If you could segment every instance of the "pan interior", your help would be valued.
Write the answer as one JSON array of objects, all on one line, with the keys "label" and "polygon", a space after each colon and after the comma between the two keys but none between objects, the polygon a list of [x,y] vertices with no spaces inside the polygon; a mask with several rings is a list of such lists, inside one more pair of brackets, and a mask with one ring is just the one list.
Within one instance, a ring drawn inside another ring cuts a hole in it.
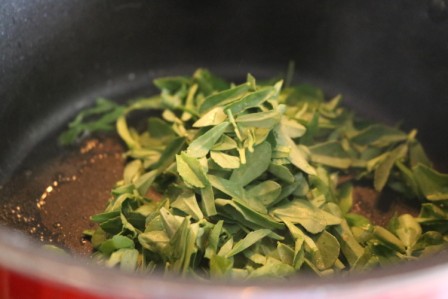
[{"label": "pan interior", "polygon": [[[87,256],[93,252],[90,244],[83,236],[83,231],[95,227],[89,217],[103,211],[110,196],[110,191],[116,182],[122,178],[124,145],[114,133],[105,133],[88,136],[75,145],[63,147],[57,144],[58,134],[64,130],[67,124],[76,112],[84,106],[90,105],[100,96],[123,102],[136,97],[157,93],[151,82],[154,77],[173,75],[189,75],[194,71],[194,67],[182,69],[159,70],[143,73],[130,73],[116,79],[101,90],[93,88],[82,93],[82,98],[73,97],[72,101],[58,113],[67,117],[56,127],[46,127],[46,132],[40,133],[41,139],[29,151],[27,155],[14,171],[10,179],[4,182],[0,189],[1,207],[0,220],[3,224],[23,232],[40,242],[59,246],[76,255]],[[417,214],[418,205],[388,193],[380,195],[367,186],[358,186],[355,191],[355,211],[369,217],[376,224],[385,225],[395,212]],[[323,88],[328,98],[337,94],[344,94],[344,104],[366,118],[392,124],[397,121],[372,100],[363,97],[362,103],[358,99],[358,95],[348,90],[341,90],[329,82],[325,82],[299,72],[295,77],[297,83],[307,83]],[[284,69],[253,66],[246,69],[261,80],[285,75]],[[235,74],[236,67],[223,67],[216,66],[209,69],[234,82],[242,82],[246,73]]]}]

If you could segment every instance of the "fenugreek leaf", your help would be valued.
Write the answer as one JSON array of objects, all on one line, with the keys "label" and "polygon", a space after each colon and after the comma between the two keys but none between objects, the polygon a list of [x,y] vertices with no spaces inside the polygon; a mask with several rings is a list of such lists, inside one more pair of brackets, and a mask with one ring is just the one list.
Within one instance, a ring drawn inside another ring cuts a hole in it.
[{"label": "fenugreek leaf", "polygon": [[[435,170],[416,137],[416,129],[406,133],[397,128],[361,120],[341,104],[341,95],[326,102],[322,91],[306,84],[282,89],[282,81],[272,80],[259,83],[250,73],[245,83],[238,85],[230,84],[203,69],[199,69],[190,77],[178,76],[155,79],[155,85],[162,91],[159,95],[135,100],[124,106],[102,100],[97,106],[79,114],[61,139],[71,141],[94,131],[116,129],[127,148],[124,178],[115,185],[105,212],[91,217],[100,227],[89,233],[99,261],[111,267],[152,272],[158,269],[199,278],[223,277],[235,279],[270,278],[284,278],[305,267],[322,277],[342,271],[357,271],[438,252],[444,248],[448,231],[448,213],[444,202],[448,200],[448,176]],[[375,226],[373,221],[353,211],[352,207],[358,207],[355,194],[362,194],[367,185],[356,187],[359,179],[370,181],[378,192],[387,186],[407,197],[421,200],[421,212],[417,218],[407,214],[394,216],[387,227]],[[133,120],[144,110],[149,110],[147,121]],[[134,127],[134,123],[146,124],[148,128]],[[151,112],[162,109],[160,117]]]},{"label": "fenugreek leaf", "polygon": [[191,156],[191,157],[200,158],[205,156],[220,138],[224,133],[229,125],[229,122],[224,122],[215,126],[211,129],[197,138],[188,146],[187,150],[187,154]]},{"label": "fenugreek leaf", "polygon": [[221,167],[225,169],[236,169],[240,167],[240,161],[239,157],[234,156],[226,154],[221,152],[215,151],[211,151],[210,154],[210,158],[217,164]]},{"label": "fenugreek leaf", "polygon": [[321,210],[320,210],[307,201],[299,199],[296,199],[279,206],[278,206],[271,211],[273,215],[281,219],[285,219],[290,222],[294,224],[298,224],[302,225],[305,229],[311,233],[315,234],[320,232],[324,230],[327,225],[327,223],[323,217]]},{"label": "fenugreek leaf", "polygon": [[245,238],[241,240],[234,244],[233,248],[226,255],[226,257],[231,257],[243,251],[259,241],[270,234],[272,230],[266,229],[261,229],[248,233]]},{"label": "fenugreek leaf", "polygon": [[200,107],[198,112],[202,114],[208,111],[217,106],[222,106],[226,104],[236,100],[242,96],[249,90],[250,86],[245,83],[238,86],[218,92],[207,97],[202,105]]},{"label": "fenugreek leaf", "polygon": [[448,174],[442,174],[431,168],[422,164],[419,164],[413,168],[414,177],[420,189],[426,198],[430,201],[441,201],[448,200]]},{"label": "fenugreek leaf", "polygon": [[242,98],[224,107],[224,109],[231,111],[232,114],[235,115],[244,111],[250,108],[257,107],[262,104],[276,93],[276,89],[273,87],[264,87],[259,90],[249,94]]},{"label": "fenugreek leaf", "polygon": [[208,184],[208,180],[205,172],[203,168],[198,160],[182,152],[180,155],[176,155],[177,170],[179,174],[183,179],[186,182],[194,187],[203,188]]},{"label": "fenugreek leaf", "polygon": [[243,127],[247,127],[264,128],[271,129],[275,126],[280,122],[281,116],[279,112],[275,111],[268,111],[266,112],[250,113],[238,116],[235,120],[237,124]]},{"label": "fenugreek leaf", "polygon": [[407,139],[407,135],[403,132],[401,130],[383,125],[378,124],[374,124],[361,131],[357,134],[351,138],[351,141],[357,144],[366,146],[385,147],[398,142],[404,141]]},{"label": "fenugreek leaf", "polygon": [[263,142],[263,143],[255,147],[253,152],[248,152],[246,155],[246,164],[241,164],[239,168],[235,169],[230,177],[230,181],[237,182],[243,186],[247,185],[261,175],[268,169],[271,162],[272,151],[271,146],[268,142]]}]

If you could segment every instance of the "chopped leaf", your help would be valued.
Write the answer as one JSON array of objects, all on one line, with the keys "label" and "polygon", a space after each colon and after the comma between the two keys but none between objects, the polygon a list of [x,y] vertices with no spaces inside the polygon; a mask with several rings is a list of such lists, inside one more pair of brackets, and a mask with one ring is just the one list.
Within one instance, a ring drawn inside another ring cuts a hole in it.
[{"label": "chopped leaf", "polygon": [[339,196],[340,200],[339,201],[339,206],[343,214],[344,214],[348,213],[351,209],[353,204],[353,185],[349,183],[346,183],[340,187]]},{"label": "chopped leaf", "polygon": [[235,169],[240,167],[240,161],[239,157],[229,155],[221,152],[215,151],[211,151],[210,154],[211,159],[217,164],[221,167],[225,169]]},{"label": "chopped leaf", "polygon": [[442,174],[431,168],[422,164],[419,164],[413,168],[413,173],[416,181],[422,192],[426,198],[430,201],[435,201],[448,200],[448,174]]},{"label": "chopped leaf", "polygon": [[272,152],[271,145],[267,142],[263,142],[263,143],[255,147],[253,152],[246,153],[246,163],[241,165],[239,168],[234,170],[230,178],[230,181],[237,182],[243,186],[247,185],[262,174],[268,169],[271,162],[271,158]]},{"label": "chopped leaf", "polygon": [[242,98],[241,99],[230,104],[225,107],[225,110],[231,111],[232,114],[235,115],[244,111],[250,108],[257,107],[263,103],[274,95],[276,91],[274,87],[264,87],[257,91],[251,93]]},{"label": "chopped leaf", "polygon": [[392,249],[400,252],[403,253],[405,252],[405,248],[403,242],[399,239],[393,234],[391,232],[380,226],[375,226],[374,229],[374,234],[383,244]]},{"label": "chopped leaf", "polygon": [[110,254],[114,251],[118,249],[127,248],[134,248],[134,245],[135,246],[133,241],[127,237],[118,235],[115,235],[110,239],[103,242],[99,248],[100,251],[106,255]]},{"label": "chopped leaf", "polygon": [[211,110],[205,114],[193,124],[193,127],[203,127],[216,125],[220,124],[226,120],[227,119],[227,115],[222,107],[216,107]]},{"label": "chopped leaf", "polygon": [[362,145],[368,145],[378,147],[386,147],[398,142],[403,141],[407,139],[407,135],[403,132],[395,128],[388,127],[383,125],[376,124],[366,128],[351,138],[351,141],[357,144]]},{"label": "chopped leaf", "polygon": [[275,216],[283,220],[286,220],[294,224],[298,224],[302,225],[305,229],[311,233],[315,234],[320,232],[324,230],[327,225],[326,221],[323,217],[323,212],[319,209],[315,207],[310,203],[304,200],[298,199],[294,200],[286,203],[273,209],[271,213]]},{"label": "chopped leaf", "polygon": [[415,245],[420,237],[422,233],[422,229],[420,225],[415,218],[408,214],[403,214],[397,218],[397,224],[394,229],[395,233],[403,243],[409,256],[412,252],[412,249]]},{"label": "chopped leaf", "polygon": [[385,185],[388,180],[391,171],[394,164],[405,156],[407,152],[407,145],[403,144],[398,147],[392,151],[388,153],[386,157],[379,165],[375,170],[374,179],[374,186],[377,191],[381,191]]},{"label": "chopped leaf", "polygon": [[268,169],[269,172],[278,178],[288,183],[293,183],[294,181],[294,177],[290,170],[285,166],[271,163]]},{"label": "chopped leaf", "polygon": [[315,263],[319,270],[324,270],[329,268],[333,266],[339,256],[340,246],[338,241],[333,235],[326,231],[322,231],[314,240],[318,251],[314,255],[314,259],[317,259],[319,262]]},{"label": "chopped leaf", "polygon": [[243,198],[245,197],[244,192],[244,190],[242,186],[239,182],[233,182],[217,176],[209,175],[208,177],[210,182],[213,187],[226,194],[233,198]]},{"label": "chopped leaf", "polygon": [[239,125],[243,127],[249,127],[264,128],[271,129],[275,126],[280,122],[281,116],[277,111],[268,111],[266,112],[251,113],[238,116],[235,121]]},{"label": "chopped leaf", "polygon": [[249,188],[246,193],[246,198],[251,198],[267,207],[276,202],[281,192],[281,185],[272,180],[268,180],[256,185]]},{"label": "chopped leaf", "polygon": [[224,122],[207,131],[207,132],[200,136],[191,143],[187,149],[187,154],[193,157],[197,158],[204,157],[210,150],[225,132],[229,124],[228,122]]},{"label": "chopped leaf", "polygon": [[184,180],[186,182],[194,187],[203,188],[207,185],[208,181],[206,174],[203,168],[197,159],[191,157],[184,153],[179,154],[181,155],[176,155],[177,169],[178,173]]},{"label": "chopped leaf", "polygon": [[267,229],[261,229],[248,233],[245,238],[237,242],[233,247],[226,255],[227,258],[235,255],[243,251],[262,239],[267,236],[271,233],[271,230]]},{"label": "chopped leaf", "polygon": [[203,104],[200,106],[199,111],[201,114],[208,111],[217,106],[222,106],[228,103],[236,100],[246,93],[250,87],[248,84],[241,84],[241,85],[228,89],[221,91],[206,98]]},{"label": "chopped leaf", "polygon": [[172,207],[182,211],[186,213],[187,215],[191,215],[194,219],[199,220],[203,218],[204,217],[202,212],[199,207],[198,203],[195,197],[194,193],[187,192],[183,192],[171,205]]},{"label": "chopped leaf", "polygon": [[[199,69],[191,76],[174,76],[155,79],[154,84],[161,90],[160,94],[121,105],[105,100],[98,100],[97,105],[82,112],[69,124],[68,131],[60,136],[60,143],[71,143],[93,132],[115,130],[125,145],[123,178],[113,188],[105,211],[90,218],[99,226],[84,233],[91,238],[95,259],[106,266],[151,273],[157,271],[200,279],[217,278],[244,280],[257,278],[286,279],[299,271],[310,270],[319,276],[363,270],[415,259],[444,250],[448,241],[448,175],[436,171],[416,136],[416,129],[406,133],[397,128],[362,120],[342,105],[340,95],[326,101],[322,90],[309,85],[291,86],[291,75],[287,79],[287,88],[282,88],[283,81],[271,80],[260,83],[251,75],[240,85],[230,84],[204,69]],[[386,188],[398,197],[421,201],[421,209],[418,218],[406,213],[392,217],[387,227],[375,225],[375,221],[355,212],[361,206],[356,199],[366,191],[374,193]]]},{"label": "chopped leaf", "polygon": [[347,153],[343,148],[339,142],[330,141],[328,142],[322,143],[311,146],[309,149],[311,153],[311,159],[313,162],[325,165],[331,167],[343,169],[347,169],[351,164],[352,162],[350,157]]}]

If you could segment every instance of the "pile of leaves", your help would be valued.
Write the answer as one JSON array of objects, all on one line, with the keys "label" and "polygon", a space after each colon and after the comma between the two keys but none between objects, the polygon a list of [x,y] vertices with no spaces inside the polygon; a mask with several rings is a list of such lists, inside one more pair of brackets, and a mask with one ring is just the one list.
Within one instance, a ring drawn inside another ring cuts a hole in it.
[{"label": "pile of leaves", "polygon": [[[340,272],[363,270],[396,262],[410,260],[442,250],[447,240],[448,222],[448,175],[435,171],[416,137],[416,130],[406,133],[397,128],[358,119],[350,110],[340,106],[341,96],[326,101],[321,90],[308,85],[284,87],[282,81],[260,84],[249,74],[245,83],[237,85],[226,82],[201,68],[190,77],[183,76],[159,78],[153,82],[161,91],[159,95],[121,105],[105,100],[99,100],[96,106],[80,113],[60,139],[62,143],[71,143],[87,133],[115,129],[127,147],[123,180],[117,182],[105,212],[91,217],[99,226],[95,231],[86,231],[96,251],[93,256],[100,262],[112,267],[145,272],[157,271],[206,279],[220,277],[246,279],[265,277],[284,278],[301,271],[310,271],[322,276]],[[354,186],[361,179],[370,181],[372,188],[379,192],[388,187],[406,198],[418,198],[422,204],[418,218],[407,214],[394,216],[386,227],[375,225],[367,218],[351,212]],[[144,128],[131,127],[128,123],[134,113],[141,110],[150,111]]]}]

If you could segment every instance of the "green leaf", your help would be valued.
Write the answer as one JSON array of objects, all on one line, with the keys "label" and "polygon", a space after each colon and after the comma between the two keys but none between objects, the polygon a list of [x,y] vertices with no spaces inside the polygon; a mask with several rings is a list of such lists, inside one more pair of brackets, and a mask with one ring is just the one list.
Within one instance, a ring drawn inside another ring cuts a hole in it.
[{"label": "green leaf", "polygon": [[124,183],[127,184],[131,184],[136,178],[140,176],[140,175],[143,170],[142,162],[139,160],[135,160],[130,162],[125,166],[125,168],[123,174]]},{"label": "green leaf", "polygon": [[277,145],[281,145],[286,146],[290,148],[290,152],[289,159],[291,163],[299,169],[303,171],[308,174],[315,175],[316,171],[308,162],[307,155],[300,149],[297,146],[294,142],[290,137],[286,135],[285,130],[282,126],[278,126],[273,130]]},{"label": "green leaf", "polygon": [[416,141],[415,141],[410,144],[409,149],[409,158],[411,167],[417,166],[419,164],[426,165],[424,166],[432,167],[432,163],[429,158],[428,158],[424,149],[420,142]]},{"label": "green leaf", "polygon": [[186,154],[182,152],[180,155],[176,155],[177,171],[184,181],[193,186],[200,188],[204,188],[208,184],[208,180],[205,172],[203,168],[197,159]]},{"label": "green leaf", "polygon": [[159,209],[160,217],[163,227],[169,237],[172,238],[177,231],[178,229],[181,225],[183,221],[184,217],[175,216],[169,211],[164,207],[163,207]]},{"label": "green leaf", "polygon": [[235,140],[224,134],[220,139],[212,148],[212,150],[217,151],[223,151],[235,149],[237,148],[237,144]]},{"label": "green leaf", "polygon": [[208,111],[217,106],[222,106],[236,100],[242,96],[248,91],[250,87],[248,84],[245,83],[240,85],[211,95],[206,98],[204,102],[199,109],[199,113],[202,114]]},{"label": "green leaf", "polygon": [[280,223],[267,214],[258,212],[253,209],[249,207],[245,203],[236,200],[232,200],[216,199],[216,204],[223,215],[235,221],[253,229],[265,228],[270,229],[282,229],[285,227]]},{"label": "green leaf", "polygon": [[298,138],[303,136],[306,132],[306,127],[294,120],[286,118],[287,117],[282,117],[281,120],[282,129],[287,136],[291,138]]},{"label": "green leaf", "polygon": [[216,210],[214,194],[212,187],[208,182],[205,187],[200,190],[202,199],[201,204],[203,210],[206,216],[212,216],[217,214],[217,210]]},{"label": "green leaf", "polygon": [[128,127],[125,116],[120,116],[117,120],[116,124],[116,128],[118,133],[123,140],[130,149],[136,149],[141,148],[140,144],[131,134]]},{"label": "green leaf", "polygon": [[250,113],[238,116],[235,120],[237,124],[243,127],[249,127],[264,128],[271,129],[275,126],[280,122],[281,116],[278,111],[268,111],[266,112]]},{"label": "green leaf", "polygon": [[294,255],[295,253],[293,249],[287,245],[283,243],[279,242],[277,242],[277,252],[280,258],[281,262],[282,262],[289,265],[293,265],[294,261]]},{"label": "green leaf", "polygon": [[262,104],[270,98],[275,95],[276,91],[275,87],[263,87],[257,91],[253,92],[234,102],[229,104],[230,105],[225,106],[224,110],[228,110],[234,115],[240,113],[250,108],[257,107]]},{"label": "green leaf", "polygon": [[231,257],[243,251],[258,242],[271,233],[271,230],[267,229],[261,229],[248,233],[245,238],[237,242],[233,247],[231,251],[226,254],[227,258]]},{"label": "green leaf", "polygon": [[190,222],[188,218],[184,218],[179,228],[174,235],[170,240],[173,249],[172,256],[172,269],[175,273],[179,273],[186,274],[188,269],[190,265],[192,255],[197,251],[195,244],[196,237],[194,233],[191,228]]},{"label": "green leaf", "polygon": [[397,167],[400,171],[403,179],[403,183],[408,187],[410,188],[412,196],[421,198],[422,196],[420,188],[416,180],[412,170],[405,166],[402,162],[399,161],[395,163]]},{"label": "green leaf", "polygon": [[343,214],[344,214],[348,213],[351,209],[353,204],[353,185],[350,183],[345,183],[340,187],[339,192],[339,206]]},{"label": "green leaf", "polygon": [[406,252],[405,249],[403,242],[395,236],[395,235],[384,228],[380,226],[375,226],[374,229],[374,233],[375,237],[379,239],[383,244],[392,249],[404,253]]},{"label": "green leaf", "polygon": [[212,257],[211,256],[209,265],[210,267],[210,273],[212,277],[226,277],[230,272],[233,267],[233,259],[218,255],[216,255]]},{"label": "green leaf", "polygon": [[174,139],[165,147],[158,161],[152,165],[151,164],[151,168],[155,169],[159,169],[158,170],[159,173],[163,172],[169,165],[173,163],[177,154],[184,148],[185,142],[185,138],[183,137],[178,137]]},{"label": "green leaf", "polygon": [[350,157],[340,144],[340,142],[332,141],[328,141],[330,142],[321,143],[310,146],[309,149],[311,153],[310,157],[313,162],[317,163],[331,167],[343,169],[347,169],[351,165],[352,161]]},{"label": "green leaf", "polygon": [[184,212],[188,215],[192,216],[195,220],[199,220],[204,218],[204,216],[199,206],[195,196],[194,193],[190,192],[182,192],[170,206]]},{"label": "green leaf", "polygon": [[146,217],[140,214],[135,212],[139,205],[137,202],[127,197],[123,202],[121,206],[121,212],[120,217],[123,224],[123,227],[131,232],[132,237],[135,237],[140,232],[144,230],[145,228]]},{"label": "green leaf", "polygon": [[254,148],[254,152],[248,152],[246,155],[246,163],[241,165],[239,168],[234,170],[230,178],[230,181],[237,182],[243,186],[247,185],[258,177],[262,174],[268,169],[271,162],[271,158],[272,152],[271,146],[268,142],[264,142]]},{"label": "green leaf", "polygon": [[419,215],[416,219],[426,230],[430,230],[437,231],[444,234],[448,231],[448,216],[446,212],[434,204],[430,203],[422,203],[421,208]]},{"label": "green leaf", "polygon": [[402,214],[397,219],[397,225],[394,229],[394,232],[403,243],[406,248],[409,256],[411,252],[410,250],[415,245],[422,234],[422,229],[420,225],[415,218],[408,214]]},{"label": "green leaf", "polygon": [[344,215],[344,217],[349,225],[353,230],[353,227],[357,227],[362,228],[366,230],[373,229],[371,222],[365,217],[361,215],[353,213],[348,213]]},{"label": "green leaf", "polygon": [[106,232],[113,235],[121,233],[123,226],[123,224],[120,215],[117,216],[101,223],[100,224],[101,229]]},{"label": "green leaf", "polygon": [[209,235],[208,241],[208,245],[206,249],[205,254],[204,256],[210,259],[217,254],[218,247],[219,243],[219,237],[221,233],[223,228],[224,222],[223,220],[219,220],[214,226],[212,230]]},{"label": "green leaf", "polygon": [[292,275],[295,271],[295,269],[291,266],[284,263],[275,263],[267,264],[263,266],[258,268],[251,272],[248,278],[250,279],[261,278],[281,278],[286,277]]},{"label": "green leaf", "polygon": [[209,130],[205,133],[198,137],[188,146],[187,150],[187,154],[192,157],[198,158],[203,157],[208,154],[210,150],[220,138],[224,133],[229,125],[229,122],[223,122]]},{"label": "green leaf", "polygon": [[91,220],[97,223],[102,223],[109,220],[113,219],[120,215],[120,212],[118,211],[113,211],[111,212],[107,212],[101,213],[94,215],[90,218]]},{"label": "green leaf", "polygon": [[413,171],[414,177],[420,189],[426,198],[430,201],[441,201],[448,200],[448,174],[442,174],[431,168],[422,164],[419,164],[412,169]]},{"label": "green leaf", "polygon": [[305,135],[301,138],[301,143],[305,145],[310,145],[315,141],[313,140],[317,137],[320,130],[320,123],[322,118],[321,117],[319,111],[316,110],[312,115],[311,119],[308,120],[306,124],[306,131]]},{"label": "green leaf", "polygon": [[133,241],[127,237],[118,235],[116,235],[112,237],[112,238],[105,241],[99,246],[99,250],[106,255],[110,255],[113,251],[124,248],[134,248],[134,245],[135,246]]},{"label": "green leaf", "polygon": [[239,182],[233,182],[217,176],[212,175],[208,175],[208,178],[211,185],[218,190],[228,195],[233,198],[244,198],[245,196],[245,192],[243,188]]},{"label": "green leaf", "polygon": [[[125,108],[122,106],[110,101],[103,99],[98,99],[94,107],[81,111],[69,125],[69,129],[61,134],[58,140],[60,144],[67,145],[72,143],[83,134],[96,132],[97,131],[111,131],[114,127],[114,123],[124,112]],[[94,117],[99,117],[95,120],[87,121],[85,120]]]},{"label": "green leaf", "polygon": [[442,245],[446,242],[443,240],[443,236],[441,233],[434,231],[428,231],[424,233],[420,236],[420,237],[416,244],[413,246],[414,251],[423,251],[423,253],[427,247],[434,246]]},{"label": "green leaf", "polygon": [[375,190],[380,191],[384,188],[390,175],[391,170],[397,161],[404,158],[408,150],[407,144],[402,144],[387,154],[386,158],[379,164],[375,171],[374,176],[374,184]]},{"label": "green leaf", "polygon": [[158,170],[154,170],[144,174],[137,179],[134,184],[135,185],[135,189],[137,190],[139,194],[143,196],[146,195],[149,189],[158,175]]},{"label": "green leaf", "polygon": [[219,91],[224,90],[229,88],[230,84],[222,79],[216,76],[210,72],[208,70],[199,68],[195,71],[193,75],[193,79],[198,83],[200,87],[200,91],[206,96],[216,91]]},{"label": "green leaf", "polygon": [[350,265],[354,266],[357,262],[365,253],[365,249],[357,242],[350,229],[350,228],[345,220],[343,220],[340,225],[333,227],[334,236],[339,240],[340,246],[342,252]]},{"label": "green leaf", "polygon": [[351,141],[357,144],[367,146],[384,147],[389,146],[395,143],[407,140],[407,135],[403,132],[397,129],[393,128],[383,125],[378,124],[374,124],[361,131],[357,134],[352,137]]},{"label": "green leaf", "polygon": [[137,267],[139,253],[138,250],[134,249],[129,249],[125,248],[123,249],[119,249],[111,254],[110,258],[107,260],[106,265],[110,267],[114,267],[118,264],[120,265],[120,269],[126,271],[134,271]]},{"label": "green leaf", "polygon": [[271,180],[267,180],[257,185],[250,187],[246,192],[246,198],[250,198],[262,204],[267,207],[276,202],[281,192],[281,185]]},{"label": "green leaf", "polygon": [[225,169],[235,169],[240,167],[240,161],[239,157],[229,155],[221,152],[215,151],[211,151],[210,154],[210,158],[217,164],[221,167]]},{"label": "green leaf", "polygon": [[283,221],[286,220],[294,224],[299,224],[303,226],[306,230],[313,234],[315,234],[323,231],[327,225],[326,221],[321,210],[317,208],[307,201],[300,199],[295,199],[284,204],[280,205],[276,207],[271,211],[272,215],[279,218]]},{"label": "green leaf", "polygon": [[326,231],[324,231],[314,238],[315,243],[318,249],[313,258],[316,259],[320,262],[315,263],[319,270],[324,270],[329,268],[333,266],[337,259],[339,255],[340,249],[340,245],[337,239],[333,235]]},{"label": "green leaf", "polygon": [[430,203],[423,203],[421,206],[421,211],[420,209],[419,217],[422,221],[433,220],[442,220],[446,218],[447,217],[447,213],[443,210],[434,204]]},{"label": "green leaf", "polygon": [[158,117],[150,117],[148,120],[148,133],[149,133],[151,137],[156,138],[164,139],[165,138],[170,138],[174,137],[174,132],[170,126],[164,121]]},{"label": "green leaf", "polygon": [[170,242],[170,238],[165,231],[147,231],[149,232],[144,232],[140,234],[139,233],[138,240],[142,247],[150,251],[160,253],[164,252],[164,251],[168,246]]},{"label": "green leaf", "polygon": [[294,177],[290,170],[285,166],[271,163],[268,169],[269,172],[280,179],[288,183],[293,183],[294,181]]},{"label": "green leaf", "polygon": [[227,119],[227,115],[222,107],[215,107],[199,118],[193,125],[193,127],[201,127],[212,126],[220,124],[226,120]]}]

